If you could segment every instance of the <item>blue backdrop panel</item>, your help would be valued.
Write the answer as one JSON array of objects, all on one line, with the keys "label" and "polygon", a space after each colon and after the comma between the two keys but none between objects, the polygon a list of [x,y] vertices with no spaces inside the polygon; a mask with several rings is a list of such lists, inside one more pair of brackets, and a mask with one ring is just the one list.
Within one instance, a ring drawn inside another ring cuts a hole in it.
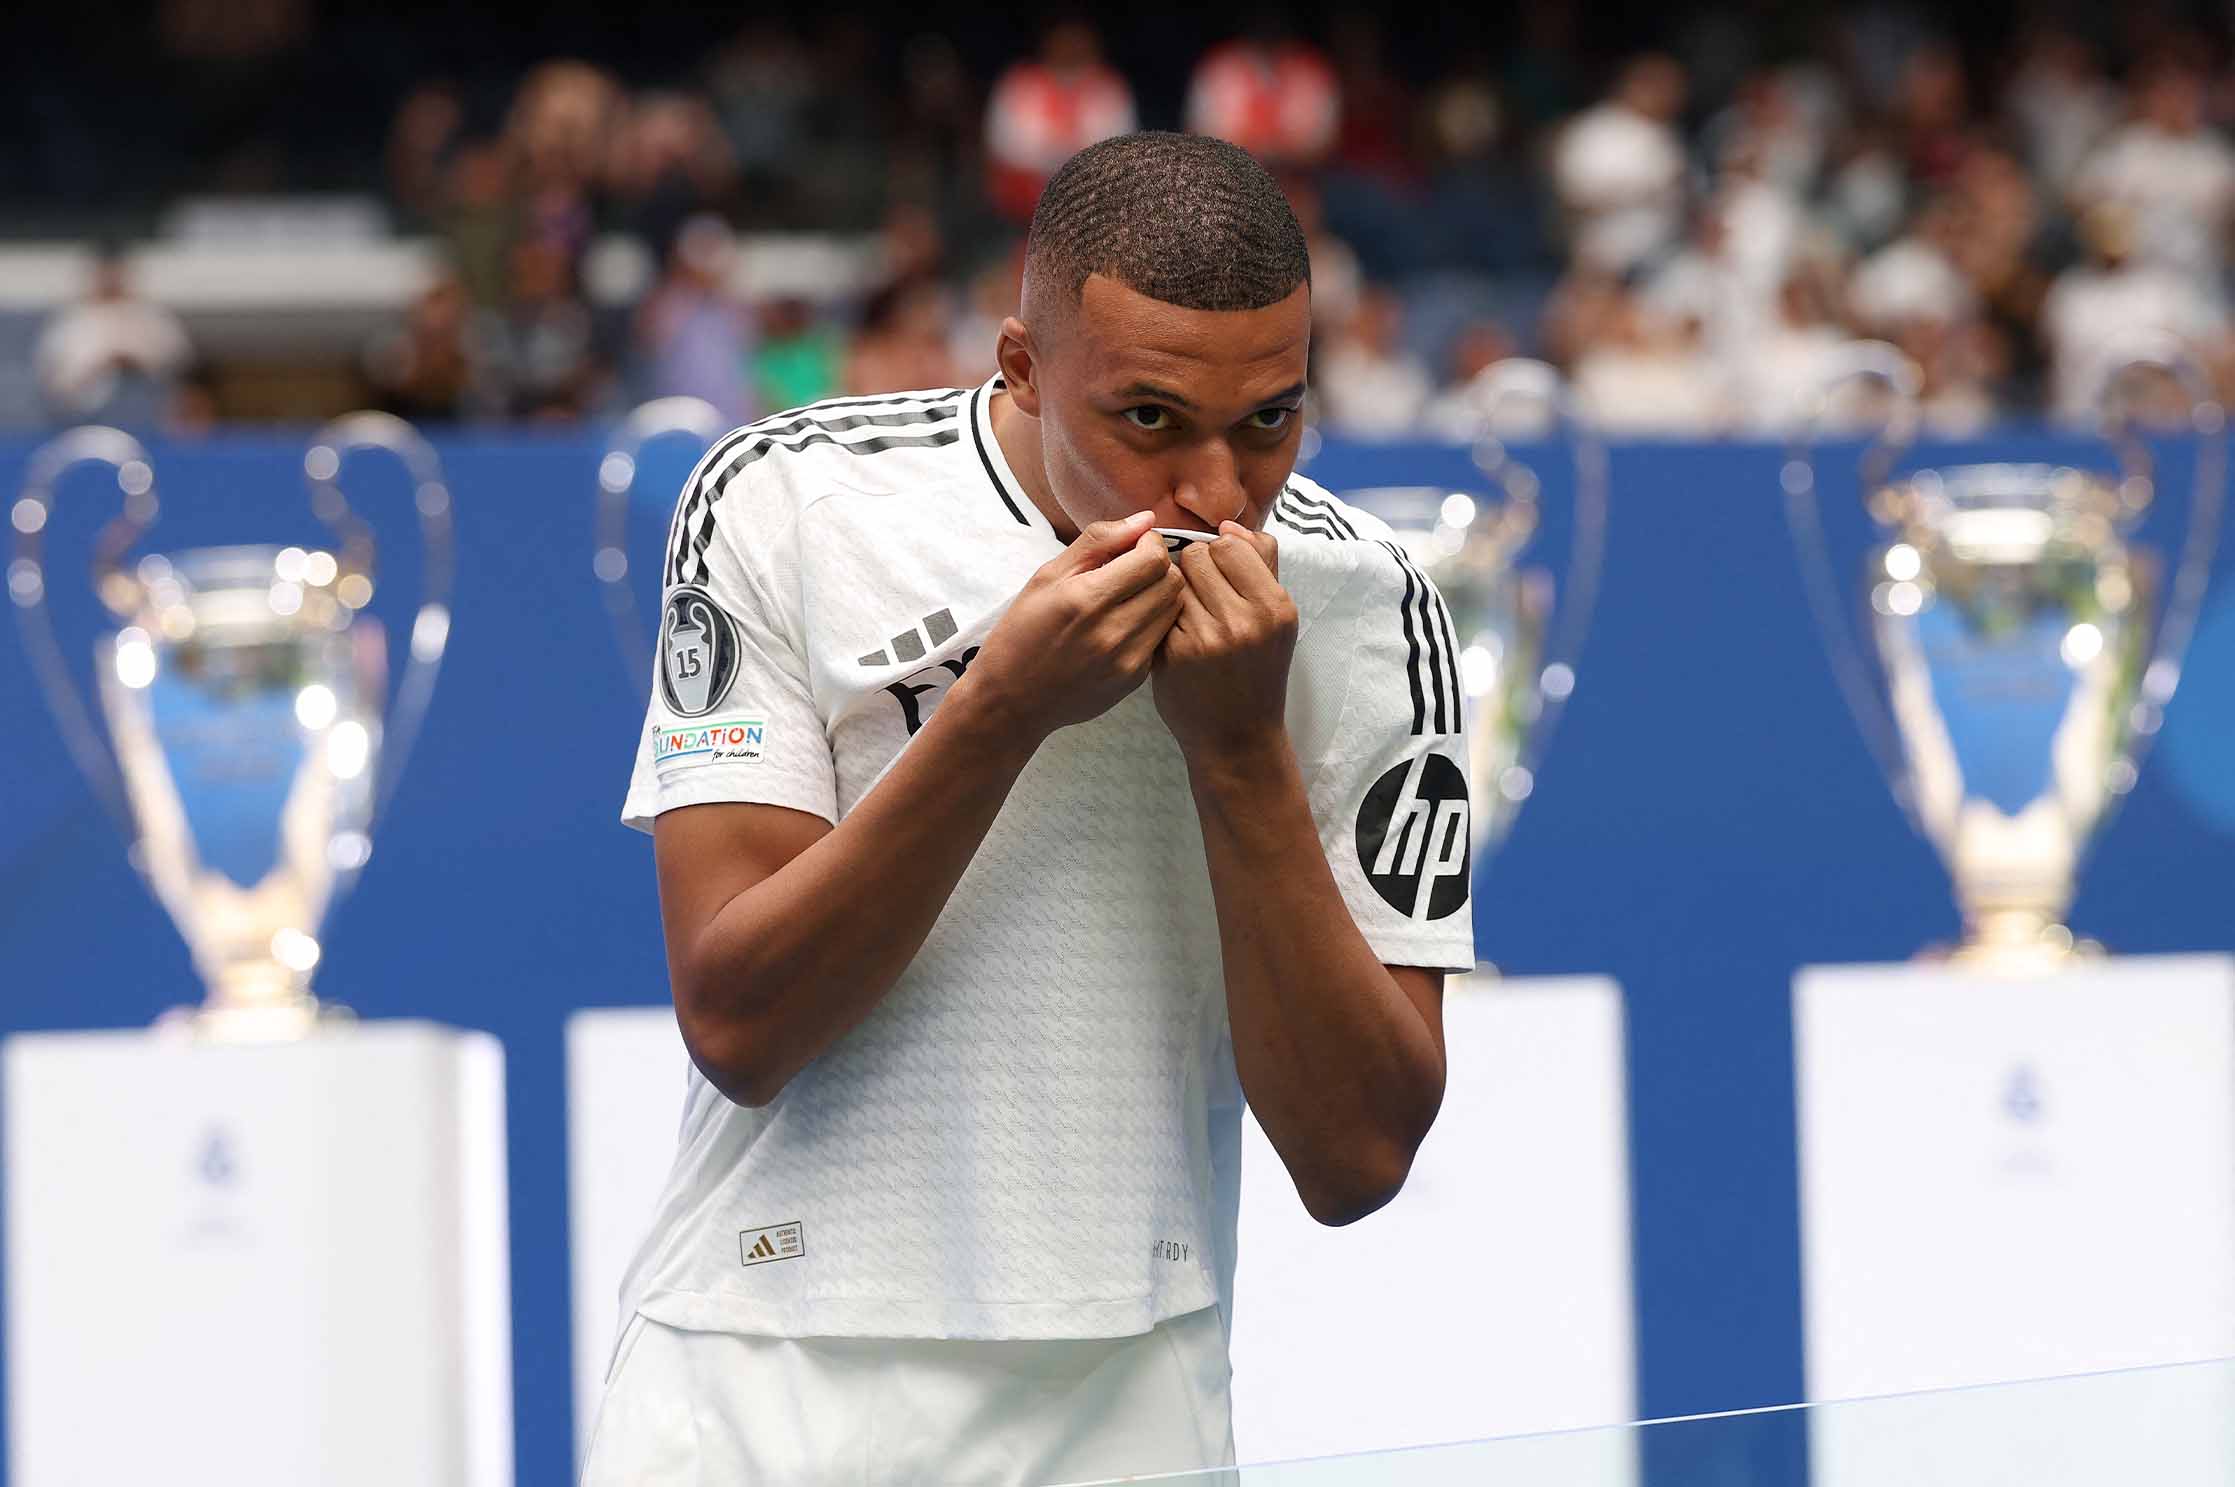
[{"label": "blue backdrop panel", "polygon": [[[1724,444],[1618,448],[1603,595],[1572,701],[1513,835],[1477,881],[1481,951],[1512,973],[1605,971],[1628,991],[1642,1409],[1659,1416],[1794,1400],[1801,1390],[1788,984],[1800,963],[1897,959],[1957,927],[1943,870],[1899,815],[1840,699],[1810,619],[1778,495],[1780,449]],[[562,1482],[571,1461],[561,1027],[571,1008],[665,1000],[649,844],[616,822],[641,709],[591,579],[593,440],[475,438],[443,442],[458,514],[459,576],[451,650],[429,717],[358,888],[331,921],[320,990],[370,1016],[423,1016],[496,1032],[508,1053],[519,1479]],[[134,1025],[198,993],[178,936],[126,865],[120,841],[70,764],[13,636],[0,639],[0,1030]],[[2156,756],[2100,843],[2074,916],[2077,927],[2126,952],[2235,948],[2235,613],[2222,584]],[[165,515],[144,548],[319,539],[298,476],[300,438],[257,435],[157,448]],[[68,483],[51,534],[58,619],[82,676],[96,611],[82,584],[93,531],[112,501],[90,474]],[[1332,488],[1405,482],[1481,486],[1461,450],[1332,441],[1309,469]],[[408,616],[420,554],[401,479],[366,469],[361,504],[383,536],[379,611]],[[1871,534],[1855,509],[1851,451],[1826,463],[1831,540],[1850,571]],[[1982,445],[1924,451],[1933,460],[2086,456],[2089,446],[2018,431]],[[1566,460],[1548,455],[1546,552],[1566,549]],[[637,521],[653,544],[686,461],[675,457]],[[16,490],[29,444],[0,444],[0,493]],[[2148,535],[2172,542],[2183,502],[2169,498]]]}]

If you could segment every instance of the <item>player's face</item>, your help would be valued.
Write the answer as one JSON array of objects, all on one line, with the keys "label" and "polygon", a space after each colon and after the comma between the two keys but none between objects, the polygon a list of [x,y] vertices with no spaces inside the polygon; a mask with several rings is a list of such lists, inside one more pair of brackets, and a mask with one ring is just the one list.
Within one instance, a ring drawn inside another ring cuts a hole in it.
[{"label": "player's face", "polygon": [[1269,307],[1248,311],[1202,311],[1173,307],[1099,275],[1088,278],[1079,307],[1061,333],[1044,342],[1033,366],[1041,449],[1051,494],[1076,526],[1152,509],[1158,526],[1213,531],[1227,519],[1258,529],[1294,468],[1302,426],[1310,325],[1308,286]]}]

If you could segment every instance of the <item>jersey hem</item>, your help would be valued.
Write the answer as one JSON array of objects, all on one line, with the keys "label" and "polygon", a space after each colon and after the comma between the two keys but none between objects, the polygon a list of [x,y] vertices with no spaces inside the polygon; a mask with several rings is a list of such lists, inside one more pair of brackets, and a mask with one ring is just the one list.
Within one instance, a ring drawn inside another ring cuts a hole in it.
[{"label": "jersey hem", "polygon": [[1149,1296],[1090,1301],[998,1302],[817,1298],[778,1304],[741,1296],[674,1290],[653,1291],[637,1304],[637,1312],[655,1322],[690,1331],[785,1337],[851,1337],[964,1340],[1062,1340],[1134,1336],[1147,1333],[1165,1321],[1216,1306],[1219,1301],[1207,1277]]}]

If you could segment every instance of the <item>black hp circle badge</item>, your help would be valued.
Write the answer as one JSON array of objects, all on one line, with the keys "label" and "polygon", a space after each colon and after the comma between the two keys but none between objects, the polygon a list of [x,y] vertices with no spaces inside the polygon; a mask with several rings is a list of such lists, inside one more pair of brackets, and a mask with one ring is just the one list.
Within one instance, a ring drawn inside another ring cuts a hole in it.
[{"label": "black hp circle badge", "polygon": [[1362,804],[1357,827],[1358,860],[1378,893],[1395,909],[1416,921],[1446,918],[1467,901],[1470,881],[1469,801],[1466,782],[1459,768],[1444,756],[1430,751],[1391,769],[1376,782]]},{"label": "black hp circle badge", "polygon": [[660,647],[660,683],[667,706],[681,717],[697,717],[708,713],[723,701],[734,682],[739,662],[739,644],[733,621],[700,585],[680,585],[670,589],[664,603]]}]

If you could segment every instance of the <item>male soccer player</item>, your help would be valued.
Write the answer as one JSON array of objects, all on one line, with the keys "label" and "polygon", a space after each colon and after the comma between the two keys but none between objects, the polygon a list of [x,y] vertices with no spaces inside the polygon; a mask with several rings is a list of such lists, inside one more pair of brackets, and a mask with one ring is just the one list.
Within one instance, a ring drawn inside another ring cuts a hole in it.
[{"label": "male soccer player", "polygon": [[[1245,1095],[1315,1218],[1347,1224],[1393,1196],[1441,1101],[1441,977],[1473,963],[1456,647],[1442,601],[1383,526],[1293,474],[1306,378],[1310,294],[1304,236],[1272,178],[1245,153],[1211,139],[1145,132],[1087,148],[1051,179],[1031,225],[1021,312],[1001,327],[997,378],[978,388],[831,401],[742,428],[715,444],[686,483],[670,534],[657,682],[624,816],[653,833],[673,997],[693,1065],[675,1169],[624,1289],[624,1319],[585,1473],[590,1483],[1045,1483],[1231,1462],[1225,1311],[1232,1276],[1240,1103]],[[1212,534],[1171,552],[1154,527]]]}]

